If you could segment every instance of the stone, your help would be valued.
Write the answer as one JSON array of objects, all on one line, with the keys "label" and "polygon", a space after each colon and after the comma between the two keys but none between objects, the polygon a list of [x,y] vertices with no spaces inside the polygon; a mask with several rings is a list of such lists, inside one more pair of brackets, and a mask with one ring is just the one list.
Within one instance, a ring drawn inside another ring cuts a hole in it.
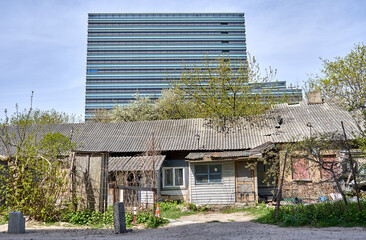
[{"label": "stone", "polygon": [[8,233],[14,234],[25,233],[25,218],[24,218],[22,213],[20,212],[14,211],[16,212],[11,212],[9,213],[8,228]]},{"label": "stone", "polygon": [[118,203],[114,203],[114,229],[116,234],[122,233],[126,233],[127,232],[126,228],[125,213],[124,203],[122,202],[116,202]]}]

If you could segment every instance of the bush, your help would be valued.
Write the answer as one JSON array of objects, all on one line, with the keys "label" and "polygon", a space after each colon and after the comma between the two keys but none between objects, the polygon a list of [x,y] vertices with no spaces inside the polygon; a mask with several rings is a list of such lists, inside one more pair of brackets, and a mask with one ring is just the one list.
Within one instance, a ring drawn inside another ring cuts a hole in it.
[{"label": "bush", "polygon": [[[302,226],[309,225],[317,227],[344,226],[344,227],[359,226],[366,226],[366,211],[360,212],[359,213],[357,203],[349,203],[346,207],[343,201],[339,201],[330,203],[326,202],[318,204],[302,205],[281,206],[277,220],[274,219],[274,209],[268,209],[256,220],[262,223],[277,224],[281,226]],[[366,209],[366,202],[362,202],[362,209]]]}]

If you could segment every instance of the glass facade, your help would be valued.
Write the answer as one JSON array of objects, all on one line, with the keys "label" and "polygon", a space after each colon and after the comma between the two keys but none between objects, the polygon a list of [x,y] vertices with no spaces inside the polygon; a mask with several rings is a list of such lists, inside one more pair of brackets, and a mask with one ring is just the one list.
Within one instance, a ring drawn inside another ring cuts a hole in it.
[{"label": "glass facade", "polygon": [[[128,105],[136,93],[142,96],[149,96],[154,99],[161,96],[161,90],[169,87],[172,81],[178,80],[183,70],[194,65],[199,66],[202,59],[215,59],[221,55],[230,55],[230,58],[242,61],[246,59],[246,43],[244,17],[244,13],[194,13],[190,14],[168,13],[149,13],[145,14],[119,13],[90,13],[88,20],[87,64],[86,73],[86,92],[85,115],[86,120],[91,118],[96,109],[110,109],[117,105]],[[282,89],[286,91],[286,83]]]}]

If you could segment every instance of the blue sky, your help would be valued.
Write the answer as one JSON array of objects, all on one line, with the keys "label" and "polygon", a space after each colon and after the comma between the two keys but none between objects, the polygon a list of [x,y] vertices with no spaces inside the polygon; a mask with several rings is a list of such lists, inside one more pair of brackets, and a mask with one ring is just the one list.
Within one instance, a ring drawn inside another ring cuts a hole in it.
[{"label": "blue sky", "polygon": [[0,0],[0,80],[1,84],[0,99],[0,118],[4,117],[3,112],[6,107],[12,113],[17,102],[21,108],[29,107],[31,91],[35,91],[33,106],[44,110],[53,109],[79,115],[84,112],[87,29],[87,13],[92,12],[244,12],[246,21],[247,50],[254,55],[263,68],[269,66],[278,70],[277,79],[286,81],[290,84],[301,86],[309,73],[318,73],[322,67],[319,58],[332,59],[337,56],[343,56],[349,52],[355,43],[366,42],[366,1],[351,0],[347,1],[335,0],[275,0],[271,1],[251,0],[176,0],[132,0]]}]

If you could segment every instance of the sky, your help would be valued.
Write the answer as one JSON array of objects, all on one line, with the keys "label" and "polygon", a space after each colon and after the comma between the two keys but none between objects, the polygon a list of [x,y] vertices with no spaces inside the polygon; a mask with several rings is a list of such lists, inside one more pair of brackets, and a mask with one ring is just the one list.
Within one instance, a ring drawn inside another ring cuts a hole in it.
[{"label": "sky", "polygon": [[53,109],[71,114],[84,115],[85,97],[87,22],[88,13],[95,12],[137,13],[151,12],[155,13],[164,12],[245,12],[247,50],[260,64],[263,69],[269,66],[277,70],[276,80],[283,80],[290,84],[302,87],[304,81],[308,79],[308,75],[319,73],[322,67],[321,59],[333,59],[338,56],[344,56],[349,53],[356,43],[366,42],[366,1],[357,0],[215,0],[73,0],[0,0],[0,118],[4,118],[5,108],[10,113],[14,112],[16,103],[20,109],[29,108],[32,90],[34,92],[33,107],[44,110]]}]

